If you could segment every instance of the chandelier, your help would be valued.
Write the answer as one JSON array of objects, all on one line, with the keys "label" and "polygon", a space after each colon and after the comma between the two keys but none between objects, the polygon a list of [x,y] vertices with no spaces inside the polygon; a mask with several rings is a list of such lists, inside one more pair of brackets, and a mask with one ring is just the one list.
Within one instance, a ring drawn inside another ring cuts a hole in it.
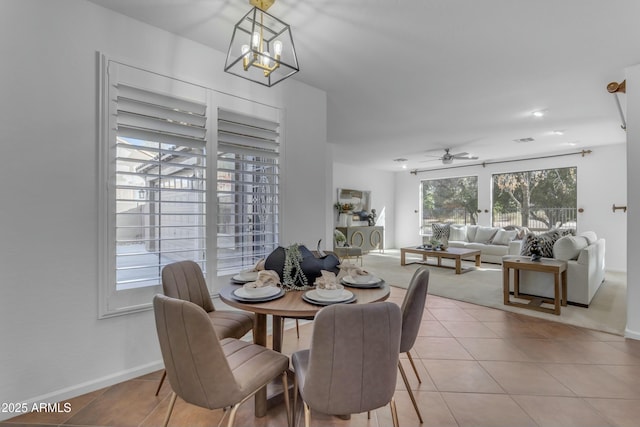
[{"label": "chandelier", "polygon": [[235,25],[228,52],[224,71],[269,87],[300,71],[289,25],[266,12],[275,0],[248,0],[254,7]]}]

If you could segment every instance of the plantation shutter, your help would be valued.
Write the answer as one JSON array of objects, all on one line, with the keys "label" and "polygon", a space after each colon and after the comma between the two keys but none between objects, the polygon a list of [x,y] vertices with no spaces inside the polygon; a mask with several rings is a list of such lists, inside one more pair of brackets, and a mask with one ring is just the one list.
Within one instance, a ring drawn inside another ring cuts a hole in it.
[{"label": "plantation shutter", "polygon": [[261,258],[265,258],[279,245],[279,158],[280,154],[279,133],[280,124],[276,121],[263,119],[218,108],[218,138],[217,197],[218,201],[217,248],[217,264],[218,275],[231,274],[252,266]]},{"label": "plantation shutter", "polygon": [[115,164],[110,181],[115,183],[115,196],[116,290],[120,290],[159,285],[161,281],[161,270],[167,264],[183,260],[196,260],[204,269],[205,255],[206,149],[206,104],[117,82],[115,86],[115,123],[116,127]]}]

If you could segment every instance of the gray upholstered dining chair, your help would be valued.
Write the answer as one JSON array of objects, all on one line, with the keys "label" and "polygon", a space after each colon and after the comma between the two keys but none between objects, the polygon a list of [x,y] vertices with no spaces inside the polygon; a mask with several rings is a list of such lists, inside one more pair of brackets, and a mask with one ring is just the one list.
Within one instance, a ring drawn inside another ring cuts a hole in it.
[{"label": "gray upholstered dining chair", "polygon": [[[400,347],[400,353],[406,353],[417,378],[420,384],[421,380],[411,355],[410,351],[415,343],[422,319],[425,305],[429,280],[429,270],[425,267],[420,267],[414,274],[407,290],[401,307],[402,315],[402,331]],[[413,393],[404,370],[399,361],[398,367],[420,422],[424,423]]]},{"label": "gray upholstered dining chair", "polygon": [[[196,262],[187,260],[166,265],[162,271],[162,285],[164,294],[170,297],[192,302],[204,309],[208,316],[218,337],[223,338],[240,338],[254,329],[255,315],[249,312],[234,310],[216,310],[212,302],[201,268]],[[162,376],[156,391],[157,396],[166,376],[166,370]]]},{"label": "gray upholstered dining chair", "polygon": [[[177,396],[189,403],[208,409],[225,409],[230,406],[228,426],[233,426],[238,407],[276,377],[281,375],[284,390],[288,390],[287,374],[290,361],[287,356],[259,345],[232,338],[219,339],[206,312],[196,304],[158,294],[154,298],[153,303],[157,333],[168,379],[173,391],[163,425],[167,426],[172,413]],[[288,422],[291,426],[291,415],[288,392],[284,394]]]},{"label": "gray upholstered dining chair", "polygon": [[326,307],[319,311],[315,319],[310,350],[296,351],[292,356],[292,363],[295,371],[293,417],[295,419],[297,397],[299,392],[303,401],[305,421],[305,426],[309,427],[311,410],[333,415],[347,415],[373,410],[390,403],[393,423],[397,427],[398,423],[394,394],[397,377],[401,330],[401,311],[397,305],[389,302],[351,305],[345,304],[337,304]]}]

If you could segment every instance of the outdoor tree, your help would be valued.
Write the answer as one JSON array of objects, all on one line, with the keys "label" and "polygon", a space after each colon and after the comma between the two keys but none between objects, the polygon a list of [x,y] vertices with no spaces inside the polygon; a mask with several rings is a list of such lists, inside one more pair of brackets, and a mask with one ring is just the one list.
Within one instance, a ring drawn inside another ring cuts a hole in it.
[{"label": "outdoor tree", "polygon": [[461,220],[457,217],[463,216],[465,223],[467,220],[472,224],[477,224],[477,208],[478,204],[477,187],[477,177],[464,177],[430,180],[422,181],[423,219],[429,221],[434,220],[446,222],[450,221],[455,222]]},{"label": "outdoor tree", "polygon": [[530,221],[539,221],[546,225],[546,228],[551,228],[557,223],[563,224],[567,221],[574,221],[577,198],[576,186],[577,182],[577,173],[576,168],[560,168],[494,175],[493,197],[494,201],[494,215],[502,213],[519,213],[521,226],[529,227]]}]

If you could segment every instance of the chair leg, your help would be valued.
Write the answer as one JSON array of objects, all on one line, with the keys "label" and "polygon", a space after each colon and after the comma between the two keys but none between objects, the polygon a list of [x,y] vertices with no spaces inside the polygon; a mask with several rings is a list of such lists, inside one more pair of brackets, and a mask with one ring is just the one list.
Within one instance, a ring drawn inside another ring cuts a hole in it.
[{"label": "chair leg", "polygon": [[297,410],[298,390],[298,383],[297,376],[294,374],[293,405],[292,409],[292,413],[293,427],[295,427],[297,414]]},{"label": "chair leg", "polygon": [[392,398],[390,402],[390,407],[392,415],[393,426],[395,427],[399,427],[399,424],[395,400],[392,396]]},{"label": "chair leg", "polygon": [[310,425],[310,417],[311,419],[310,409],[306,402],[303,401],[304,408],[305,426],[305,427],[309,427]]},{"label": "chair leg", "polygon": [[167,426],[174,407],[176,401],[177,395],[174,391],[171,396],[168,409],[163,423],[163,427]]},{"label": "chair leg", "polygon": [[404,370],[399,360],[398,364],[399,370],[409,395],[420,422],[422,425],[423,421],[423,420],[416,401],[414,395],[407,378]]},{"label": "chair leg", "polygon": [[163,374],[160,381],[156,391],[155,396],[158,396],[160,390],[166,377],[166,370],[164,370]]},{"label": "chair leg", "polygon": [[288,373],[286,369],[283,373],[282,378],[283,387],[284,395],[285,406],[287,414],[288,427],[293,427],[292,423],[292,419],[290,403],[289,395],[288,378]]},{"label": "chair leg", "polygon": [[237,411],[240,406],[244,401],[244,400],[235,404],[234,404],[231,410],[229,415],[229,419],[227,425],[229,427],[233,427],[234,424]]},{"label": "chair leg", "polygon": [[296,331],[298,340],[300,337],[299,327],[299,323],[298,319],[295,320],[296,326]]},{"label": "chair leg", "polygon": [[409,350],[406,353],[407,355],[411,365],[415,373],[417,379],[420,384],[421,384],[421,379],[418,373],[417,369],[415,365],[412,357]]}]

